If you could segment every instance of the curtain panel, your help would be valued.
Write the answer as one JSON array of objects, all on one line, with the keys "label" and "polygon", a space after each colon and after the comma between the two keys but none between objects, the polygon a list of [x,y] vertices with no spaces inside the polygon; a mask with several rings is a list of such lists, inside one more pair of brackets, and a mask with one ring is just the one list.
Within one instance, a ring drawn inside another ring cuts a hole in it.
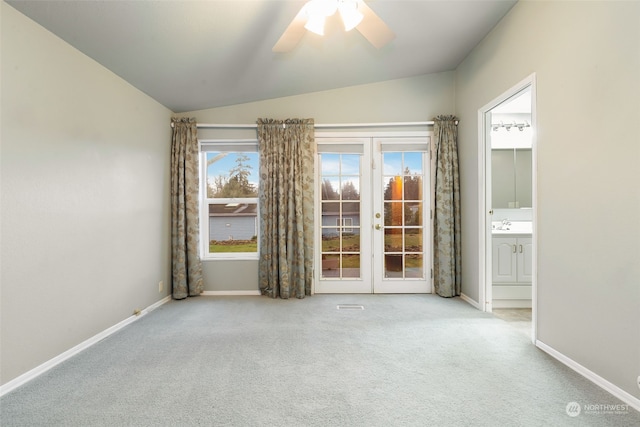
[{"label": "curtain panel", "polygon": [[437,294],[444,297],[451,297],[460,295],[461,291],[461,224],[460,201],[460,188],[458,162],[456,117],[452,116],[439,116],[434,119],[434,143],[432,147],[435,164],[435,200],[433,225],[434,253],[434,287]]},{"label": "curtain panel", "polygon": [[300,298],[310,295],[313,275],[314,197],[314,119],[291,119],[285,120],[257,119],[258,129],[260,172],[259,194],[260,216],[260,238],[259,287],[262,294],[275,298],[287,299],[291,297]]},{"label": "curtain panel", "polygon": [[201,294],[204,289],[204,282],[201,261],[199,257],[199,217],[198,194],[199,181],[198,170],[199,158],[196,121],[192,118],[173,118],[172,123],[173,129],[171,151],[171,222],[172,284],[172,295],[174,299],[180,299]]}]

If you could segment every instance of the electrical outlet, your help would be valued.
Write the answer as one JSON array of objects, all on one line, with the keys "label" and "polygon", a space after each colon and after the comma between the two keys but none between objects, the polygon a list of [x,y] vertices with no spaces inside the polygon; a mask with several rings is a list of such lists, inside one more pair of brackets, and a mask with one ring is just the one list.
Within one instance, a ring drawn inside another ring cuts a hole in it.
[{"label": "electrical outlet", "polygon": [[163,281],[159,281],[158,286],[158,292],[163,292],[164,286]]}]

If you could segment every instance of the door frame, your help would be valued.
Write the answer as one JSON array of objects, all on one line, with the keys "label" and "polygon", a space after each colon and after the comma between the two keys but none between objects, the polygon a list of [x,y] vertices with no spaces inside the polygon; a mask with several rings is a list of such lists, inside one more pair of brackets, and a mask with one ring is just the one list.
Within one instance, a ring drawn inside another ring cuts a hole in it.
[{"label": "door frame", "polygon": [[[316,131],[314,137],[316,146],[318,139],[369,139],[371,144],[375,144],[375,140],[381,138],[429,138],[432,143],[433,139],[433,130],[419,131],[404,131],[400,130],[396,131],[368,131],[360,129],[354,130],[330,131]],[[318,262],[320,258],[317,253],[314,257],[314,276],[312,286],[312,294],[316,294],[316,282],[320,280],[321,272],[321,267]],[[427,276],[432,269],[433,259],[433,238],[427,238],[429,258],[424,261],[429,263],[426,269]],[[370,146],[365,143],[364,148],[370,150],[371,156],[371,163],[368,167],[375,168],[378,161],[376,157],[377,153],[374,146]],[[319,195],[319,185],[314,185],[314,203],[317,202]],[[373,278],[374,270],[373,265],[371,265],[371,289],[370,294],[374,294]],[[319,233],[319,228],[315,226],[314,237],[316,244],[321,237]],[[433,230],[432,221],[432,215],[428,215],[429,223],[428,229],[430,236]],[[318,157],[316,148],[314,170],[318,170]],[[433,286],[432,277],[426,277],[430,284],[429,288],[433,293]],[[371,212],[373,216],[373,197],[370,198]],[[371,174],[369,186],[373,185],[373,174]],[[315,212],[315,219],[317,224],[319,216],[318,212]],[[432,197],[431,191],[427,191],[427,197]],[[373,231],[373,222],[372,220],[369,228]],[[427,161],[431,163],[430,156],[427,156]],[[373,232],[370,238],[374,238]],[[433,210],[433,205],[429,207]]]},{"label": "door frame", "polygon": [[485,120],[486,114],[502,103],[525,89],[530,88],[531,92],[531,124],[533,132],[532,139],[532,229],[533,256],[532,265],[533,270],[532,285],[532,323],[531,340],[535,343],[537,335],[537,206],[537,156],[538,146],[537,135],[536,90],[536,74],[533,73],[479,109],[477,114],[479,148],[478,163],[478,208],[479,227],[478,240],[479,267],[478,282],[479,308],[483,311],[492,312],[492,243],[491,216],[489,212],[491,205],[490,175],[491,171],[491,147],[486,134],[490,131]]}]

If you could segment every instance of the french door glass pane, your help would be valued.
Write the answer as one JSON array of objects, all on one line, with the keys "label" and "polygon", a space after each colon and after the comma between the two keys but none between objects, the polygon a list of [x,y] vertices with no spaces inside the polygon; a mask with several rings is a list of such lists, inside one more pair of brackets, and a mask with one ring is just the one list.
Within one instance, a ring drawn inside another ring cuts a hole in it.
[{"label": "french door glass pane", "polygon": [[423,246],[422,244],[423,240],[422,229],[418,228],[405,228],[404,241],[404,246],[405,252],[423,252]]},{"label": "french door glass pane", "polygon": [[384,203],[383,207],[384,241],[384,278],[411,278],[422,279],[424,275],[423,218],[423,198],[424,166],[423,162],[424,154],[420,152],[384,152],[383,157],[383,179]]},{"label": "french door glass pane", "polygon": [[405,257],[405,278],[417,278],[422,279],[424,270],[423,265],[423,254],[406,254]]},{"label": "french door glass pane", "polygon": [[334,279],[347,278],[351,279],[361,277],[361,228],[360,224],[361,210],[360,196],[361,186],[361,154],[334,154],[322,153],[319,155],[321,176],[321,207],[322,263],[321,278],[329,278]]}]

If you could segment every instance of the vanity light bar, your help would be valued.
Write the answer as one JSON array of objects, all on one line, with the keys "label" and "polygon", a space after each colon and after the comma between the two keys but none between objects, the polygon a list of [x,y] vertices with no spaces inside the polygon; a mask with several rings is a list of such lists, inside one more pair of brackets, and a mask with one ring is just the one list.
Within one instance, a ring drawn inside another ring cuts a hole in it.
[{"label": "vanity light bar", "polygon": [[525,127],[529,127],[531,126],[528,122],[520,123],[512,122],[514,123],[505,123],[501,122],[496,124],[491,124],[492,130],[496,132],[499,128],[504,127],[509,132],[512,127],[517,127],[520,131],[523,131]]}]

